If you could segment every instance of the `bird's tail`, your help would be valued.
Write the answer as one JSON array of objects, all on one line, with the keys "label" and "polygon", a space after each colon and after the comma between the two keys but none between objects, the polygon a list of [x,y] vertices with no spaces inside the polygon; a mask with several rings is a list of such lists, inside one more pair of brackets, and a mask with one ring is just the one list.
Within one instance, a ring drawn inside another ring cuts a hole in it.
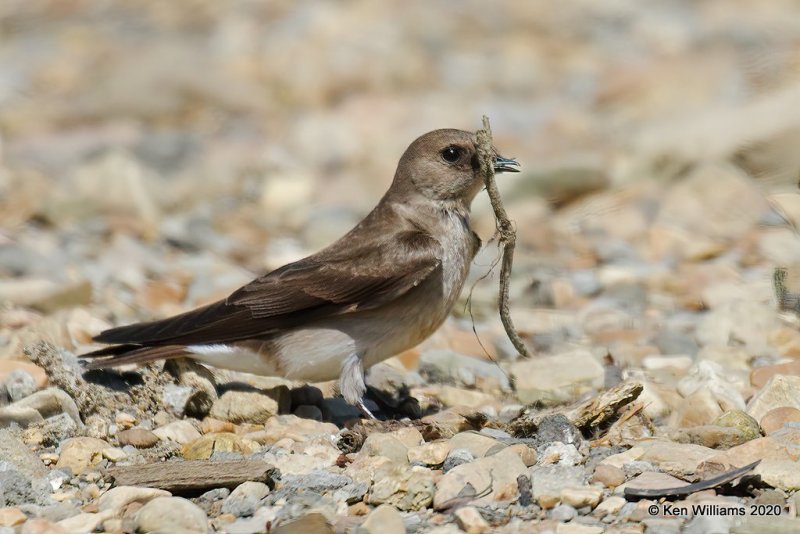
[{"label": "bird's tail", "polygon": [[86,370],[98,369],[133,363],[144,363],[156,360],[186,356],[185,347],[180,345],[148,346],[133,344],[122,344],[103,348],[86,354],[80,355],[79,358],[84,359],[83,366]]}]

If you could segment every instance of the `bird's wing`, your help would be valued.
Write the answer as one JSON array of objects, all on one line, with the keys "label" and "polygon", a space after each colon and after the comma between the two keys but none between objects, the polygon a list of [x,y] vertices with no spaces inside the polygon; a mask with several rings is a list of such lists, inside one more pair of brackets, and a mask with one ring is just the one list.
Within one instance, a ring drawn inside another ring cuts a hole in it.
[{"label": "bird's wing", "polygon": [[287,265],[257,279],[236,291],[226,299],[174,317],[152,322],[135,324],[107,330],[95,337],[96,341],[109,344],[158,345],[183,345],[225,343],[269,334],[278,330],[293,327],[330,316],[375,308],[393,301],[438,272],[440,277],[440,244],[428,234],[417,230],[397,232],[389,239],[359,244],[337,252],[324,252]]}]

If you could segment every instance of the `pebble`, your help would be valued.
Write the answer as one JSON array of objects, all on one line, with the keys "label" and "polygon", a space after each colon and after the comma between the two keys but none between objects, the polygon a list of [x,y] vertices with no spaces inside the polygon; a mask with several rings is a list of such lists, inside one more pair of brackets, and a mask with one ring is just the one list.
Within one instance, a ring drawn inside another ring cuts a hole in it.
[{"label": "pebble", "polygon": [[458,466],[472,462],[475,458],[471,452],[467,449],[458,448],[454,448],[449,451],[443,465],[443,471],[445,473]]},{"label": "pebble", "polygon": [[214,418],[236,424],[245,423],[263,424],[279,413],[288,411],[288,406],[291,402],[288,387],[281,386],[264,392],[231,390],[224,393],[213,404],[210,414]]},{"label": "pebble", "polygon": [[157,497],[168,497],[172,494],[164,490],[131,486],[117,486],[109,490],[98,498],[97,505],[99,511],[109,511],[121,512],[125,507],[134,502],[143,504]]},{"label": "pebble", "polygon": [[408,447],[400,440],[396,437],[390,434],[373,433],[368,436],[363,444],[360,454],[367,456],[382,456],[388,458],[394,462],[405,465],[408,461]]},{"label": "pebble", "polygon": [[449,439],[449,443],[452,450],[463,449],[467,450],[474,458],[478,458],[486,456],[488,452],[494,448],[500,449],[505,447],[505,445],[493,438],[484,434],[469,431],[471,432],[461,432]]},{"label": "pebble", "polygon": [[562,491],[568,488],[580,488],[584,486],[585,474],[583,468],[575,466],[555,465],[547,465],[545,466],[537,466],[530,468],[530,476],[532,483],[532,494],[535,501],[544,508],[549,509],[554,507],[561,501]]},{"label": "pebble", "polygon": [[99,439],[88,437],[75,437],[67,440],[60,445],[59,458],[55,466],[60,469],[67,468],[71,469],[73,473],[77,475],[82,473],[99,463],[103,459],[102,452],[110,447],[108,443]]},{"label": "pebble", "polygon": [[210,458],[212,454],[230,452],[246,455],[252,454],[258,444],[232,433],[219,432],[215,433],[206,434],[191,442],[186,444],[182,449],[183,457],[187,460],[202,460]]},{"label": "pebble", "polygon": [[270,491],[266,484],[259,482],[248,481],[237,486],[225,500],[222,506],[222,513],[229,513],[237,517],[250,516],[254,514],[261,506],[262,501],[266,498]]},{"label": "pebble", "polygon": [[182,445],[195,441],[201,437],[200,433],[190,421],[184,420],[178,420],[155,429],[152,432],[157,438],[163,441],[172,441]]},{"label": "pebble", "polygon": [[406,529],[402,517],[395,507],[386,504],[382,504],[369,513],[365,521],[362,523],[361,527],[367,534],[406,534]]},{"label": "pebble", "polygon": [[604,370],[596,358],[586,351],[577,351],[553,356],[525,360],[514,363],[511,367],[511,373],[514,379],[517,396],[520,402],[527,404],[538,402],[548,405],[570,402],[585,392],[603,387]]},{"label": "pebble", "polygon": [[621,469],[612,465],[603,464],[599,464],[595,469],[591,479],[592,482],[597,482],[602,484],[606,487],[613,489],[625,482],[626,478],[624,471]]},{"label": "pebble", "polygon": [[572,506],[568,504],[559,504],[550,510],[549,517],[554,520],[561,522],[566,522],[570,521],[575,518],[578,514],[577,510]]},{"label": "pebble", "polygon": [[142,428],[129,428],[131,429],[121,431],[116,435],[121,446],[130,445],[137,448],[149,448],[155,446],[159,441],[159,436],[149,430]]},{"label": "pebble", "polygon": [[36,381],[32,375],[26,369],[14,369],[4,378],[3,383],[12,402],[21,400],[36,392],[38,388]]},{"label": "pebble", "polygon": [[491,528],[488,522],[483,518],[478,509],[472,506],[464,506],[456,509],[454,513],[455,518],[458,525],[461,529],[468,534],[483,534],[489,532]]},{"label": "pebble", "polygon": [[436,441],[408,448],[407,454],[409,463],[414,464],[416,463],[428,466],[436,466],[443,465],[450,452],[452,446],[450,441]]},{"label": "pebble", "polygon": [[483,458],[479,458],[470,463],[457,466],[449,470],[437,483],[433,504],[435,509],[439,510],[447,506],[452,500],[459,496],[463,496],[462,492],[469,483],[477,495],[487,490],[487,494],[471,502],[472,505],[479,506],[487,505],[496,501],[511,500],[517,496],[517,478],[527,472],[527,468],[517,455],[510,451],[502,451],[495,455]]},{"label": "pebble", "polygon": [[774,375],[749,401],[746,409],[747,413],[757,421],[760,421],[767,413],[776,408],[781,408],[786,407],[800,409],[800,376],[796,376]]},{"label": "pebble", "polygon": [[433,474],[430,470],[420,467],[403,468],[395,467],[381,472],[370,489],[366,499],[369,504],[389,504],[402,511],[421,510],[431,505],[434,495],[434,487]]},{"label": "pebble", "polygon": [[601,488],[590,486],[575,488],[565,488],[561,490],[560,496],[563,503],[570,505],[576,508],[581,508],[587,506],[592,508],[596,507],[602,498],[603,492]]},{"label": "pebble", "polygon": [[760,420],[760,426],[767,435],[783,428],[788,423],[800,423],[800,409],[789,407],[778,407],[767,412]]},{"label": "pebble", "polygon": [[169,532],[175,534],[205,534],[208,528],[206,512],[188,500],[178,497],[158,497],[148,502],[136,513],[135,522],[137,530],[145,532]]},{"label": "pebble", "polygon": [[18,508],[14,507],[7,507],[3,508],[0,508],[0,526],[9,527],[14,527],[23,523],[27,520],[27,516]]}]

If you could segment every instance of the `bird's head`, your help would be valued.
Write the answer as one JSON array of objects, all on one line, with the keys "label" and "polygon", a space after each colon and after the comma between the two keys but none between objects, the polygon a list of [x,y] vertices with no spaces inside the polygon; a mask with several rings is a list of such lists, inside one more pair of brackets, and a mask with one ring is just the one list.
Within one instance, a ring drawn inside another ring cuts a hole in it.
[{"label": "bird's head", "polygon": [[[400,159],[391,189],[408,194],[419,195],[434,201],[453,201],[461,203],[467,207],[484,185],[480,170],[480,166],[474,133],[455,129],[440,129],[427,133],[413,141]],[[519,172],[519,165],[515,160],[504,158],[495,152],[494,172]]]}]

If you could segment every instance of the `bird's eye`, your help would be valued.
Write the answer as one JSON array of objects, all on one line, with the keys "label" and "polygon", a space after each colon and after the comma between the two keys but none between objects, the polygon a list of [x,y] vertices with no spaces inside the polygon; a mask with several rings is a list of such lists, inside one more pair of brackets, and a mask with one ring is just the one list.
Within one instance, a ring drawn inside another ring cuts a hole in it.
[{"label": "bird's eye", "polygon": [[449,163],[454,163],[459,160],[462,154],[462,149],[458,147],[454,146],[450,146],[441,151],[441,155],[444,160]]}]

